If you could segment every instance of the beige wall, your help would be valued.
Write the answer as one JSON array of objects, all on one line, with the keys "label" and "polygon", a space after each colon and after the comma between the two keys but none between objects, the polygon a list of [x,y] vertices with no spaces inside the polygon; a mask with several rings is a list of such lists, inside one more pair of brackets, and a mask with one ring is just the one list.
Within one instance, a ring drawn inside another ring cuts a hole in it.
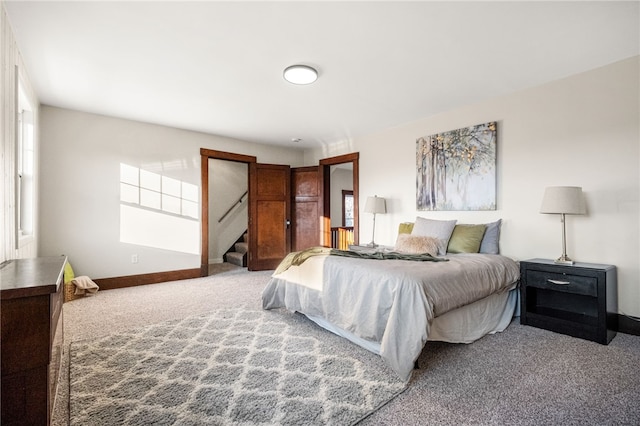
[{"label": "beige wall", "polygon": [[[41,255],[67,254],[77,274],[96,278],[113,277],[200,267],[200,220],[195,221],[148,209],[131,207],[120,202],[120,165],[124,164],[196,186],[200,195],[200,148],[205,148],[256,156],[259,162],[300,166],[303,161],[303,151],[266,146],[200,133],[47,106],[41,106],[42,158],[47,159],[41,163],[41,201],[42,223],[40,249]],[[136,235],[132,236],[125,224],[132,224]],[[139,263],[132,263],[132,255],[137,255]]]},{"label": "beige wall", "polygon": [[[437,219],[455,218],[464,223],[481,223],[503,218],[501,244],[502,253],[519,260],[537,257],[556,258],[561,254],[561,225],[557,216],[538,214],[545,186],[568,185],[582,186],[585,193],[588,215],[567,217],[567,250],[570,257],[583,262],[614,264],[618,267],[619,289],[619,312],[640,317],[640,201],[639,56],[538,87],[455,110],[305,154],[306,164],[315,164],[318,158],[360,151],[360,212],[367,196],[375,194],[387,198],[388,214],[376,216],[376,243],[394,245],[398,223],[414,219],[417,215]],[[415,205],[416,177],[415,173],[416,139],[422,136],[482,123],[498,121],[497,211],[435,212],[417,211]],[[371,239],[371,216],[362,212],[360,219],[360,241]]]}]

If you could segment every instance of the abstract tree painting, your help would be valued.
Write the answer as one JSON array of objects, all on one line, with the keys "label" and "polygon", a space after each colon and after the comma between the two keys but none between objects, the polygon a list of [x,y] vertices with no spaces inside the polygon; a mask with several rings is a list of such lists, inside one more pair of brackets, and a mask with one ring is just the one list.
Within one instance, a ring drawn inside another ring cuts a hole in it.
[{"label": "abstract tree painting", "polygon": [[417,177],[416,182],[417,187],[416,200],[418,210],[450,211],[459,210],[496,210],[496,122],[487,123],[419,138],[416,142]]}]

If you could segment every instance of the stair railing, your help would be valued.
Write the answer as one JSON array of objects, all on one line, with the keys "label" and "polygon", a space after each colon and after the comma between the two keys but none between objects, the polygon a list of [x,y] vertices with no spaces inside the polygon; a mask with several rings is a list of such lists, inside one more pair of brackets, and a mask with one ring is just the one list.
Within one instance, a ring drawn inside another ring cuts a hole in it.
[{"label": "stair railing", "polygon": [[243,202],[243,198],[248,194],[248,191],[245,191],[235,203],[222,215],[218,221],[218,223],[221,223],[231,212],[235,207]]}]

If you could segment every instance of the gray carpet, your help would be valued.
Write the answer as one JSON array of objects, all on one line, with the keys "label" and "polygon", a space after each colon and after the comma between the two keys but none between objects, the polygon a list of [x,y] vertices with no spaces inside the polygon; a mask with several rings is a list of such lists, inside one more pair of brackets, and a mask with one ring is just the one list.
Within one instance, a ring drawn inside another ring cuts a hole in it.
[{"label": "gray carpet", "polygon": [[353,425],[374,411],[405,389],[406,385],[377,356],[358,349],[337,336],[320,330],[304,317],[281,311],[268,311],[229,307],[208,314],[188,317],[87,341],[72,343],[70,353],[70,424],[75,425],[260,425]]},{"label": "gray carpet", "polygon": [[[516,319],[503,333],[487,336],[470,345],[428,342],[420,358],[421,369],[416,371],[407,389],[359,424],[368,425],[640,425],[640,337],[620,333],[607,346],[518,324]],[[269,277],[269,272],[248,272],[242,269],[205,278],[100,292],[94,297],[72,301],[64,305],[65,342],[95,338],[173,319],[180,319],[222,308],[246,306],[250,309],[260,309],[260,295]],[[63,363],[63,371],[54,413],[54,426],[68,424],[68,372],[68,363]]]}]

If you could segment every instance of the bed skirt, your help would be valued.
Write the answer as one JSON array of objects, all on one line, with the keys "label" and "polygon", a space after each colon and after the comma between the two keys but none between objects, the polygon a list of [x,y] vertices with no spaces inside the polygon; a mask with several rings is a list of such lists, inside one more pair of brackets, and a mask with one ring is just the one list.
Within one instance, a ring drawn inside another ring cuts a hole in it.
[{"label": "bed skirt", "polygon": [[[488,334],[504,331],[512,321],[518,305],[518,288],[516,287],[507,292],[494,294],[470,304],[446,313],[436,318],[431,322],[427,341],[441,341],[453,343],[470,343]],[[333,325],[323,318],[316,316],[307,315],[308,318],[323,328],[345,338],[369,351],[380,355],[380,343],[366,340]]]}]

